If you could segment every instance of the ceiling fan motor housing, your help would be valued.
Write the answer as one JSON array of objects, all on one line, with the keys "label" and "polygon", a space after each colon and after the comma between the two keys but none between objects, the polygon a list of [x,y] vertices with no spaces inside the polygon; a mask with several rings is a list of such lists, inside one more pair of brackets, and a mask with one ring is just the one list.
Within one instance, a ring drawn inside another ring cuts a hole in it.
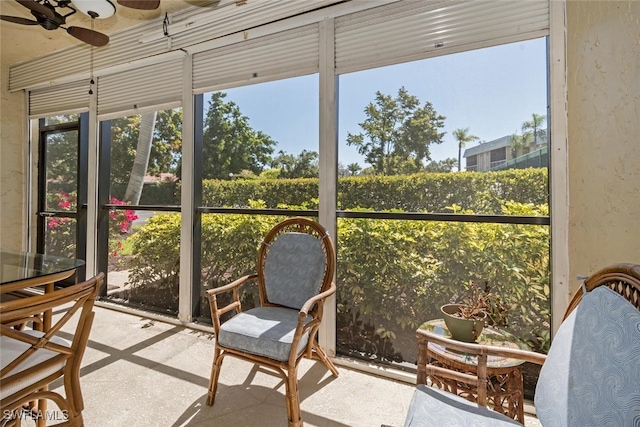
[{"label": "ceiling fan motor housing", "polygon": [[71,0],[75,7],[81,12],[89,16],[93,19],[105,19],[110,17],[114,15],[116,11],[114,4],[109,0]]},{"label": "ceiling fan motor housing", "polygon": [[53,17],[47,16],[36,11],[31,11],[31,14],[35,17],[37,21],[41,26],[47,30],[53,30],[57,29],[62,25],[64,25],[66,21],[65,17],[58,13],[51,5],[45,4],[45,6],[49,7],[53,13]]},{"label": "ceiling fan motor housing", "polygon": [[39,17],[37,16],[38,23],[44,28],[47,30],[53,30],[58,29],[60,25],[64,24],[64,21],[59,23],[55,21],[52,19],[44,17]]}]

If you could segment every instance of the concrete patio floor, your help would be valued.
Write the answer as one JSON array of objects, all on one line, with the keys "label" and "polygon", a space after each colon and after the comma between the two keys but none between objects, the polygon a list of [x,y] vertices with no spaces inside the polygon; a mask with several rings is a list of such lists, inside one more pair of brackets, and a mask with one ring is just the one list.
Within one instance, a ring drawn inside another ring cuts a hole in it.
[{"label": "concrete patio floor", "polygon": [[[86,427],[121,426],[125,427],[174,426],[286,426],[286,409],[283,382],[277,374],[231,357],[224,359],[215,405],[211,408],[205,404],[214,342],[211,334],[101,307],[95,307],[96,316],[81,371],[81,381],[85,405],[83,414]],[[302,360],[299,372],[299,384],[302,416],[305,426],[339,427],[344,426],[402,426],[414,388],[412,384],[381,377],[338,365],[340,376],[335,379],[321,363]],[[527,417],[526,426],[539,426],[538,419]],[[62,383],[58,380],[52,388],[61,390]]]}]

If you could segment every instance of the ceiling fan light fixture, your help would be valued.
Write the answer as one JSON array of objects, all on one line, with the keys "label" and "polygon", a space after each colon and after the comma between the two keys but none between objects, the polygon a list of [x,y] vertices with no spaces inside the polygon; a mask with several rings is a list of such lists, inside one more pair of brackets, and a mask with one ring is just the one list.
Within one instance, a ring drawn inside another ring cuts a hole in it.
[{"label": "ceiling fan light fixture", "polygon": [[72,2],[77,9],[81,12],[93,18],[104,19],[108,18],[114,15],[116,11],[114,4],[109,0],[72,0]]}]

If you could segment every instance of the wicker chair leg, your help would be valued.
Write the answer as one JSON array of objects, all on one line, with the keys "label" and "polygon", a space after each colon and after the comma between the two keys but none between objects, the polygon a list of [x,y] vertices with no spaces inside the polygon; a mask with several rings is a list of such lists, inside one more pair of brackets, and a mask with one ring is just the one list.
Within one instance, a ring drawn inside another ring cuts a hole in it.
[{"label": "wicker chair leg", "polygon": [[[82,359],[86,348],[79,349],[77,360],[71,368],[71,373],[64,376],[64,384],[70,406],[70,410],[79,415],[84,409],[84,403],[80,381],[80,362]],[[95,312],[90,312],[85,319],[85,325],[80,333],[81,339],[88,341],[89,334],[95,317]],[[79,417],[81,426],[83,424],[82,417],[80,414]]]},{"label": "wicker chair leg", "polygon": [[314,348],[315,352],[318,357],[332,373],[334,377],[338,377],[339,376],[339,372],[337,370],[335,366],[326,354],[323,349],[319,346],[317,342],[316,341]]},{"label": "wicker chair leg", "polygon": [[75,414],[79,414],[84,409],[84,405],[82,392],[80,386],[79,370],[71,374],[65,375],[64,380],[64,386],[67,399],[69,407],[69,411]]},{"label": "wicker chair leg", "polygon": [[207,400],[206,403],[208,406],[212,406],[214,402],[217,389],[219,375],[223,359],[224,358],[220,350],[216,344],[214,352],[211,375],[208,390]]},{"label": "wicker chair leg", "polygon": [[298,368],[294,367],[288,371],[286,385],[286,395],[288,418],[288,427],[299,427],[303,426],[301,416],[299,394],[298,388],[297,369]]}]

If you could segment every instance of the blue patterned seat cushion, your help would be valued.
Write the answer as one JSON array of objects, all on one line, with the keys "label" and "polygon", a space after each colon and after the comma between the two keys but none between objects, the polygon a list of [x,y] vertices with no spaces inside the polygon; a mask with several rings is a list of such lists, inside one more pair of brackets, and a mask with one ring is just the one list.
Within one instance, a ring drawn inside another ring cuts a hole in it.
[{"label": "blue patterned seat cushion", "polygon": [[[297,325],[298,310],[280,307],[258,307],[239,314],[222,324],[217,338],[219,343],[224,346],[282,361],[288,361],[294,333]],[[308,332],[302,336],[298,346],[297,355],[304,349],[308,341]],[[307,316],[307,322],[311,321],[313,317]]]},{"label": "blue patterned seat cushion", "polygon": [[454,394],[421,384],[415,390],[404,425],[406,427],[464,426],[482,427],[487,426],[522,426],[518,422],[494,411],[478,405]]},{"label": "blue patterned seat cushion", "polygon": [[273,303],[296,309],[300,309],[308,299],[318,294],[321,287],[324,274],[326,261],[321,240],[305,233],[289,232],[280,236],[270,246],[265,263],[265,283],[268,300]]},{"label": "blue patterned seat cushion", "polygon": [[624,298],[605,286],[600,286],[584,295],[580,304],[563,322],[556,335],[540,374],[535,395],[535,403],[537,416],[544,426],[640,426],[640,312]]}]

